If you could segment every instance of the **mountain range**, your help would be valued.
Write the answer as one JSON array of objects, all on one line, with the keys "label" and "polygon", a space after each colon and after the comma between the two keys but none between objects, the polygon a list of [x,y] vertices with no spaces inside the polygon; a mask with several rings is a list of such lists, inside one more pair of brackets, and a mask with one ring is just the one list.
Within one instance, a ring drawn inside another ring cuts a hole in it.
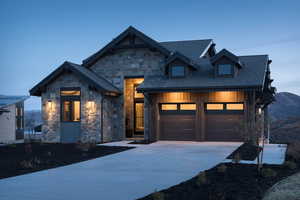
[{"label": "mountain range", "polygon": [[275,95],[275,100],[270,106],[271,129],[270,132],[270,143],[288,143],[296,140],[300,141],[300,96],[292,93],[286,92],[280,92]]}]

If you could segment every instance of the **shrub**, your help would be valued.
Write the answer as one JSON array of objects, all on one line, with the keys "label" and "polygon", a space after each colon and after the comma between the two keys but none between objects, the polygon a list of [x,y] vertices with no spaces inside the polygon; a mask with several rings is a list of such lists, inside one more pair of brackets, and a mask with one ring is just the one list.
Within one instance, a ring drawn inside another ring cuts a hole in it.
[{"label": "shrub", "polygon": [[32,169],[33,167],[33,165],[32,160],[26,161],[28,160],[24,160],[20,162],[20,164],[21,168],[26,169]]},{"label": "shrub", "polygon": [[232,162],[237,164],[240,163],[241,159],[241,155],[238,153],[236,153],[233,157]]},{"label": "shrub", "polygon": [[207,179],[205,171],[203,172],[201,172],[198,174],[196,182],[197,186],[200,186],[208,183],[208,179]]},{"label": "shrub", "polygon": [[288,146],[287,153],[286,153],[288,157],[289,157],[296,162],[300,162],[300,142],[294,142],[296,143],[292,143]]},{"label": "shrub", "polygon": [[88,142],[84,143],[80,141],[76,143],[76,148],[80,150],[80,151],[87,152],[92,150],[96,147],[96,143],[94,142]]},{"label": "shrub", "polygon": [[286,161],[284,164],[284,167],[286,167],[290,169],[292,169],[292,170],[297,168],[297,164],[294,162],[290,161]]},{"label": "shrub", "polygon": [[263,168],[261,171],[261,175],[265,178],[276,177],[277,175],[276,171],[275,171],[270,168]]},{"label": "shrub", "polygon": [[221,164],[221,165],[217,167],[217,172],[220,173],[225,173],[227,170],[227,166],[223,164]]},{"label": "shrub", "polygon": [[165,196],[163,192],[156,192],[152,194],[152,196],[153,200],[164,200],[165,198]]}]

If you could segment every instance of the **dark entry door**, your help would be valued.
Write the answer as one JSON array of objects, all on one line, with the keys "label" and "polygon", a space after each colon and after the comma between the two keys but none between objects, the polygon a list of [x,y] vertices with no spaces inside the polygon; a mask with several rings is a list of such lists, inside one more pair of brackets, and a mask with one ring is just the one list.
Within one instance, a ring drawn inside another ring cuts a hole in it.
[{"label": "dark entry door", "polygon": [[167,140],[188,141],[192,141],[196,139],[195,134],[195,121],[196,105],[194,104],[187,104],[180,103],[176,104],[161,104],[160,107],[160,139],[163,140]]}]

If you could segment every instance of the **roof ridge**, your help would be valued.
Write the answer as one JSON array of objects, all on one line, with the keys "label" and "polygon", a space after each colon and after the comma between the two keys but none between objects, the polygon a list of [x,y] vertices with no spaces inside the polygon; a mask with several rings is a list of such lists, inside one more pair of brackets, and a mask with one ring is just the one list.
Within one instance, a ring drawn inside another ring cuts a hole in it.
[{"label": "roof ridge", "polygon": [[178,40],[164,41],[159,41],[159,43],[174,42],[188,42],[191,41],[189,42],[196,41],[210,41],[208,40],[212,41],[214,39],[193,39],[189,40]]},{"label": "roof ridge", "polygon": [[267,54],[259,54],[255,55],[247,55],[237,56],[240,57],[245,57],[258,56],[270,56]]}]

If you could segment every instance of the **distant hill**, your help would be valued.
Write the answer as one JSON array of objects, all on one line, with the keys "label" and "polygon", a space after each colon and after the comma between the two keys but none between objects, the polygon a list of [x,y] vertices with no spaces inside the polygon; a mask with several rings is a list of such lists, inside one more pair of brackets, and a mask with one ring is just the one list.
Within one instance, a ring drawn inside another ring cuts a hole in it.
[{"label": "distant hill", "polygon": [[300,96],[297,95],[292,93],[286,92],[279,92],[281,93],[277,93],[275,97],[276,101],[270,105],[270,115],[273,120],[285,120],[289,118],[300,118]]},{"label": "distant hill", "polygon": [[276,101],[270,106],[271,128],[270,142],[274,143],[286,143],[291,142],[296,140],[300,141],[300,96],[292,93],[284,92],[280,92],[282,93],[277,93],[275,97]]}]

